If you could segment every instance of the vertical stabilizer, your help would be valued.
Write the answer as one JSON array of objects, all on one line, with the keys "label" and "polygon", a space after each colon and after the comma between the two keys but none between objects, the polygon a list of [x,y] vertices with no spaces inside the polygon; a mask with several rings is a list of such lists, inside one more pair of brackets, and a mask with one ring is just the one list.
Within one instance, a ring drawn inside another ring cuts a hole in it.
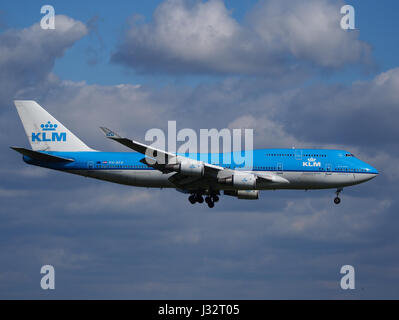
[{"label": "vertical stabilizer", "polygon": [[23,125],[30,144],[33,150],[38,151],[95,151],[90,148],[51,115],[36,102],[28,100],[16,100],[14,102],[18,113]]}]

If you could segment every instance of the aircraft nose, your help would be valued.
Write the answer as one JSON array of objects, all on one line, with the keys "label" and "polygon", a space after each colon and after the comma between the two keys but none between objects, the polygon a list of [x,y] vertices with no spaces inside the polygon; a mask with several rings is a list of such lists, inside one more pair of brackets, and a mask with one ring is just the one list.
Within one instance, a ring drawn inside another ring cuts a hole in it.
[{"label": "aircraft nose", "polygon": [[367,170],[372,176],[373,174],[373,177],[377,176],[379,174],[378,170],[370,165],[367,165],[366,171]]},{"label": "aircraft nose", "polygon": [[377,169],[366,163],[365,163],[363,171],[366,173],[363,178],[363,181],[368,181],[376,177],[379,173]]}]

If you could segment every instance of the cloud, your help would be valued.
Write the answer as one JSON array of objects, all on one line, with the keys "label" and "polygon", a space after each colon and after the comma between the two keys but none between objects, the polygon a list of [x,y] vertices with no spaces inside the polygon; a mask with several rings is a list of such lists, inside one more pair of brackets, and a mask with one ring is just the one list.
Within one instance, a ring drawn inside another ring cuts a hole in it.
[{"label": "cloud", "polygon": [[296,0],[282,1],[276,0],[259,2],[247,17],[256,32],[264,42],[265,47],[273,49],[281,53],[288,53],[299,60],[317,65],[321,67],[337,68],[350,63],[369,63],[371,56],[371,46],[358,39],[358,32],[346,32],[341,29],[339,23],[342,17],[339,10],[343,4],[341,1],[319,0],[304,1]]},{"label": "cloud", "polygon": [[266,116],[264,115],[255,118],[254,116],[250,115],[245,115],[239,117],[229,124],[228,127],[232,129],[238,128],[243,129],[247,128],[252,129],[256,132],[257,141],[257,145],[265,145],[270,148],[277,147],[285,146],[285,147],[301,145],[303,147],[306,143],[300,142],[293,136],[288,134],[285,129],[282,125],[272,121]]},{"label": "cloud", "polygon": [[[289,133],[302,140],[311,140],[317,145],[336,143],[337,144],[355,145],[370,149],[374,152],[377,149],[382,151],[392,147],[391,152],[397,154],[396,149],[399,130],[395,120],[399,115],[399,95],[396,88],[399,81],[399,69],[396,68],[380,74],[370,81],[355,82],[349,86],[335,85],[329,86],[317,85],[293,92],[290,98],[286,103],[282,103],[278,106],[279,112],[275,114],[275,119],[284,123]],[[295,117],[288,116],[296,110]]]},{"label": "cloud", "polygon": [[[399,98],[396,88],[399,81],[399,69],[393,69],[382,73],[369,81],[355,82],[351,85],[315,85],[298,88],[276,89],[267,82],[251,79],[228,79],[212,84],[202,84],[193,88],[182,86],[167,86],[163,88],[126,84],[110,86],[92,85],[80,82],[61,81],[55,77],[41,88],[36,86],[20,91],[19,95],[36,99],[62,122],[86,142],[99,149],[128,150],[104,139],[97,127],[107,126],[123,134],[144,142],[145,132],[152,128],[160,128],[166,131],[168,119],[177,121],[177,129],[190,128],[195,130],[215,128],[254,128],[255,147],[326,147],[347,149],[366,159],[379,159],[385,166],[390,161],[385,156],[387,148],[392,148],[391,156],[398,155],[396,151],[398,130],[395,120],[398,112]],[[9,128],[13,134],[18,136],[19,128],[14,126]],[[9,121],[4,120],[4,127],[10,126]],[[5,135],[3,139],[10,139]],[[91,119],[88,123],[87,116]]]},{"label": "cloud", "polygon": [[0,74],[0,112],[4,109],[4,105],[9,104],[18,90],[22,89],[27,86],[34,85],[39,86],[41,82],[46,81],[53,68],[56,59],[62,57],[66,50],[89,32],[84,24],[69,17],[61,15],[55,16],[56,24],[56,29],[52,30],[42,30],[38,23],[24,29],[9,29],[0,34],[0,69],[2,70]]},{"label": "cloud", "polygon": [[[367,184],[344,190],[340,207],[332,204],[333,190],[305,192],[301,191],[264,191],[259,201],[242,201],[224,196],[213,211],[204,206],[189,204],[186,196],[173,190],[138,189],[51,171],[44,176],[17,175],[12,170],[1,172],[1,190],[23,190],[23,197],[3,194],[0,212],[0,233],[4,239],[1,246],[0,296],[21,298],[42,297],[38,288],[39,267],[43,264],[54,264],[57,274],[55,298],[235,298],[345,298],[339,288],[339,267],[350,262],[364,277],[359,283],[367,290],[354,292],[355,297],[396,297],[392,284],[399,264],[394,254],[398,239],[395,227],[398,221],[396,195],[397,181],[381,176]],[[281,89],[261,85],[256,80],[231,79],[192,88],[173,86],[158,88],[128,84],[112,86],[89,85],[83,82],[62,81],[54,77],[40,88],[29,88],[24,94],[37,95],[40,103],[86,142],[102,150],[129,150],[105,140],[97,127],[105,123],[131,137],[140,139],[150,127],[166,127],[168,120],[177,120],[178,128],[254,127],[259,146],[320,142],[319,136],[312,135],[315,126],[338,130],[342,124],[332,117],[317,118],[322,124],[315,123],[306,107],[314,98],[319,88]],[[392,98],[384,100],[390,105],[395,99],[396,71],[392,70],[369,81],[346,87],[326,86],[320,93],[319,104],[322,98],[333,100],[333,93],[346,96],[384,93]],[[373,147],[377,164],[396,163],[398,159],[375,142],[366,147],[363,141],[349,135],[343,142],[353,145],[365,152]],[[3,154],[3,167],[15,170],[31,168],[19,161],[19,156],[11,152]],[[7,139],[26,139],[22,129],[15,126],[18,119],[15,113],[7,119],[13,126]],[[342,98],[335,101],[334,107],[356,117],[358,109]],[[300,121],[300,127],[292,126],[295,121]],[[325,142],[334,143],[333,136]],[[372,253],[382,250],[384,255]]]},{"label": "cloud", "polygon": [[145,73],[205,73],[267,75],[281,75],[288,72],[304,73],[307,69],[315,67],[319,68],[334,69],[350,64],[368,64],[372,62],[370,46],[358,39],[358,32],[345,32],[340,27],[340,2],[327,0],[295,1],[275,0],[261,1],[249,12],[241,24],[234,19],[222,1],[212,0],[205,2],[200,1],[166,0],[158,6],[154,13],[152,22],[144,23],[139,17],[134,17],[116,52],[112,56],[112,61],[123,64]]},{"label": "cloud", "polygon": [[[173,190],[141,189],[104,182],[26,165],[14,151],[8,149],[8,144],[27,145],[27,140],[15,111],[11,107],[4,110],[0,119],[1,134],[0,225],[0,298],[48,298],[39,286],[41,264],[54,264],[56,271],[56,288],[52,298],[211,298],[215,299],[304,298],[347,298],[339,288],[339,267],[345,264],[353,264],[358,272],[357,285],[366,289],[351,293],[354,298],[397,298],[396,280],[399,263],[396,252],[399,241],[397,230],[398,216],[396,165],[399,159],[395,147],[396,127],[398,70],[393,69],[378,75],[373,79],[344,86],[331,85],[299,87],[274,82],[269,79],[228,78],[212,83],[189,86],[168,85],[161,88],[135,84],[123,84],[107,86],[62,80],[52,73],[52,64],[73,41],[61,45],[62,40],[46,64],[46,73],[29,66],[39,81],[25,81],[23,71],[13,90],[17,96],[35,99],[88,144],[101,150],[124,151],[129,150],[105,139],[98,129],[99,125],[107,125],[127,136],[143,141],[145,131],[154,127],[166,129],[167,120],[177,120],[178,128],[220,128],[254,127],[256,147],[307,145],[339,146],[352,150],[381,170],[382,174],[372,182],[344,190],[340,207],[333,204],[334,190],[304,191],[264,191],[258,201],[244,201],[224,196],[212,211],[205,206],[188,204],[187,196]],[[293,39],[272,50],[292,50],[291,54],[327,67],[329,58],[319,60]],[[9,30],[18,48],[25,46],[18,40],[23,30]],[[212,15],[226,10],[222,2],[213,2]],[[180,12],[184,15],[194,7],[207,13],[208,7],[204,8],[195,3]],[[79,32],[62,31],[75,39],[86,33],[82,27]],[[232,19],[230,28],[242,30],[246,24],[239,25]],[[10,37],[7,45],[0,43],[8,50],[12,49]],[[211,23],[226,22],[216,17]],[[199,52],[200,58],[212,52]],[[231,70],[227,63],[221,70]],[[10,55],[9,61],[16,63]]]}]

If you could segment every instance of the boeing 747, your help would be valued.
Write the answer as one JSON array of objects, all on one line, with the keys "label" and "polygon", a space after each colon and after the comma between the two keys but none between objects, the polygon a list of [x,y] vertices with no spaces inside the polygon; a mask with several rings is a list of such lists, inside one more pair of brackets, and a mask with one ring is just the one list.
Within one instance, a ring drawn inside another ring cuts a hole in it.
[{"label": "boeing 747", "polygon": [[[262,149],[252,150],[252,160],[251,167],[233,163],[223,163],[223,154],[179,154],[161,150],[121,136],[109,129],[101,127],[106,137],[120,143],[135,152],[104,152],[95,150],[89,147],[34,101],[20,100],[14,102],[32,149],[20,147],[10,147],[24,156],[23,160],[28,164],[121,184],[139,187],[164,188],[174,188],[179,191],[189,194],[188,200],[193,204],[206,202],[211,209],[222,194],[242,199],[258,199],[260,190],[293,189],[336,189],[335,204],[340,204],[339,195],[343,188],[359,184],[373,179],[379,173],[375,168],[357,158],[350,152],[343,150],[319,149]],[[214,158],[219,160],[212,164]]]}]

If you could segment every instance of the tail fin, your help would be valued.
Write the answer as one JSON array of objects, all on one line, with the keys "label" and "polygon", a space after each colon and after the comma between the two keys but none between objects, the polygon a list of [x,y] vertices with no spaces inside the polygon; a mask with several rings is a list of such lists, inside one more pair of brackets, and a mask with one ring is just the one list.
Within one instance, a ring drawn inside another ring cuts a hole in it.
[{"label": "tail fin", "polygon": [[23,100],[14,101],[18,113],[23,125],[30,144],[33,150],[44,151],[94,151],[85,144],[52,116],[35,101]]}]

